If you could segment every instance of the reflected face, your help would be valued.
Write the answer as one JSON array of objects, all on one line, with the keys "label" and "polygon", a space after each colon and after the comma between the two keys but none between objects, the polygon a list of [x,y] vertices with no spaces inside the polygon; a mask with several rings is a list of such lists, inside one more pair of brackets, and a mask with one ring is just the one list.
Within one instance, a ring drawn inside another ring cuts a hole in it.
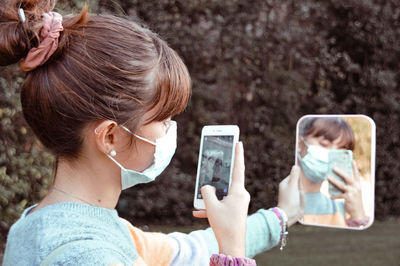
[{"label": "reflected face", "polygon": [[340,137],[332,141],[331,141],[327,139],[323,136],[316,137],[314,136],[308,136],[304,138],[304,141],[301,140],[300,141],[299,149],[301,157],[304,157],[307,153],[307,147],[304,142],[305,141],[308,145],[313,145],[322,147],[328,149],[343,149],[343,143],[341,143],[341,139]]},{"label": "reflected face", "polygon": [[[308,178],[307,182],[303,185],[307,188],[310,186],[315,186],[315,190],[320,189],[315,185],[321,186],[324,181],[326,180],[328,172],[328,168],[330,161],[330,151],[334,151],[345,150],[346,144],[342,142],[342,137],[340,136],[332,141],[327,138],[323,136],[312,136],[310,135],[304,138],[300,138],[300,142],[299,149],[300,155],[299,159],[303,158],[304,161],[299,162],[301,166],[301,170],[303,175]],[[315,147],[320,147],[321,149],[316,150]],[[313,191],[309,191],[310,193]]]},{"label": "reflected face", "polygon": [[341,138],[340,137],[336,139],[333,141],[331,141],[322,136],[317,137],[313,136],[309,136],[305,138],[305,140],[308,145],[315,145],[320,146],[327,149],[339,149],[343,148],[343,144],[339,143],[341,142]]}]

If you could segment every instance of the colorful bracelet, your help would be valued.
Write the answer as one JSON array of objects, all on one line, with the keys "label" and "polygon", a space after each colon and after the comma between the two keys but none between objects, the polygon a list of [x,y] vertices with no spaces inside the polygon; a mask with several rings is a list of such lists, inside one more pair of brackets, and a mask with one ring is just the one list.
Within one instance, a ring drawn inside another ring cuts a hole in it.
[{"label": "colorful bracelet", "polygon": [[366,216],[365,218],[360,220],[356,220],[346,219],[346,224],[350,227],[362,227],[368,224],[370,220],[370,217]]},{"label": "colorful bracelet", "polygon": [[281,208],[277,207],[276,207],[271,210],[277,215],[277,216],[280,222],[281,229],[280,242],[280,250],[282,251],[285,246],[286,246],[287,242],[287,234],[288,236],[287,227],[287,223],[288,219],[286,214]]},{"label": "colorful bracelet", "polygon": [[233,257],[222,254],[213,254],[210,259],[210,266],[256,266],[256,261],[253,259],[242,257]]}]

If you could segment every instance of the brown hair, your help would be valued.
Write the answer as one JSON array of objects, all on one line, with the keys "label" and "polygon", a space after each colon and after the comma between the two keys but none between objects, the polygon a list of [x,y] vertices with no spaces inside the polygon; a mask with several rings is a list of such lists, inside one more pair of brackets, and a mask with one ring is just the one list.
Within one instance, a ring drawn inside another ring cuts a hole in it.
[{"label": "brown hair", "polygon": [[332,142],[340,137],[339,147],[345,149],[354,150],[355,144],[355,139],[353,131],[349,125],[342,118],[338,117],[310,117],[303,120],[300,125],[300,135],[304,137],[309,137],[307,136],[315,137],[319,137],[321,136],[328,140]]},{"label": "brown hair", "polygon": [[[21,92],[21,101],[25,119],[42,143],[58,157],[77,157],[83,142],[82,131],[89,123],[102,120],[113,120],[135,132],[143,122],[142,118],[144,113],[152,109],[158,110],[150,121],[161,121],[182,111],[186,106],[190,97],[191,85],[190,78],[186,67],[179,56],[160,38],[141,24],[110,15],[98,15],[88,14],[85,7],[78,16],[70,16],[64,17],[63,25],[64,29],[60,36],[58,49],[45,64],[27,73]],[[30,48],[38,44],[38,36],[41,26],[41,14],[50,11],[54,5],[54,1],[26,0],[21,1],[9,0],[0,9],[0,65],[8,65],[16,62],[25,57]],[[25,24],[20,21],[17,10],[20,6],[24,8],[27,18]]]}]

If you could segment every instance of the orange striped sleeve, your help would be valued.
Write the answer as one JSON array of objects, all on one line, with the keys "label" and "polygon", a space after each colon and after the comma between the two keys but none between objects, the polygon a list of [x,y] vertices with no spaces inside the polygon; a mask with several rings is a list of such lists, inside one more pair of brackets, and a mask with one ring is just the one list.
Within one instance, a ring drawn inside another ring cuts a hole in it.
[{"label": "orange striped sleeve", "polygon": [[135,227],[125,219],[122,219],[127,226],[134,241],[139,258],[134,261],[135,265],[157,265],[161,266],[166,265],[170,265],[172,260],[173,246],[173,240],[165,234],[161,233],[145,232]]}]

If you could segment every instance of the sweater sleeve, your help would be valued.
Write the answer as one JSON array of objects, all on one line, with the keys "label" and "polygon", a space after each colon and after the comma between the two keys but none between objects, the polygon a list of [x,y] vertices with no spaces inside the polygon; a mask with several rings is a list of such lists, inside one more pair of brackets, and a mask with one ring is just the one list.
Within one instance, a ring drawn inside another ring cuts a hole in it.
[{"label": "sweater sleeve", "polygon": [[[278,219],[271,209],[267,210],[261,209],[255,213],[249,216],[247,220],[246,235],[246,257],[252,258],[258,254],[272,248],[278,244],[280,239],[281,229]],[[207,228],[209,229],[203,230],[195,231],[188,235],[200,235],[203,240],[204,240],[210,256],[219,252],[218,244],[211,228]]]},{"label": "sweater sleeve", "polygon": [[[194,231],[188,234],[178,233],[177,232],[169,234],[169,235],[175,242],[173,250],[171,265],[208,265],[211,254],[219,254],[219,248],[214,234],[211,228],[206,228],[208,229]],[[254,214],[249,216],[247,220],[246,239],[246,257],[251,258],[260,253],[270,249],[277,245],[279,243],[281,231],[279,220],[273,212],[274,211],[261,209]],[[192,262],[198,262],[195,264]]]},{"label": "sweater sleeve", "polygon": [[[139,229],[132,226],[129,222],[125,221],[134,240],[135,245],[140,257],[144,264],[149,265],[187,265],[200,266],[209,265],[211,254],[219,254],[219,248],[214,234],[211,228],[194,231],[188,234],[176,232],[168,234],[143,232]],[[252,257],[277,245],[279,241],[281,230],[278,219],[274,213],[270,210],[260,210],[248,217],[247,221],[246,242],[246,257]]]},{"label": "sweater sleeve", "polygon": [[161,233],[145,232],[133,226],[127,220],[121,219],[124,221],[128,228],[132,238],[135,244],[136,249],[140,257],[135,261],[135,265],[170,265],[172,259],[173,249],[176,249],[176,245],[174,241],[169,237],[165,234]]}]

